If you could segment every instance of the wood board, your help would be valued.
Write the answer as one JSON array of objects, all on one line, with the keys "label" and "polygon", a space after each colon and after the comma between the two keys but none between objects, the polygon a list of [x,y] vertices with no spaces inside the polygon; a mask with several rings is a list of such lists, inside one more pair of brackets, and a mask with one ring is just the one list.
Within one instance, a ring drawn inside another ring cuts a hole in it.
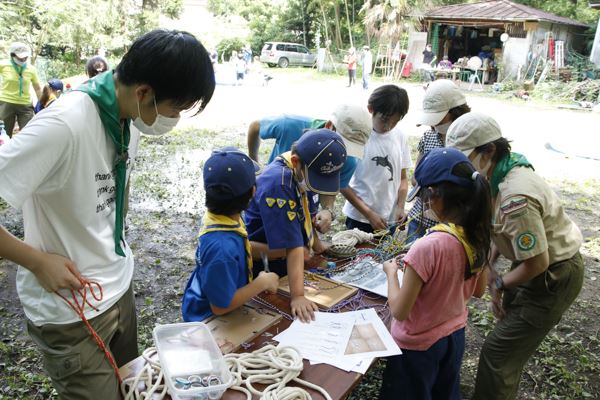
[{"label": "wood board", "polygon": [[264,308],[258,303],[251,302],[227,314],[220,316],[214,316],[204,321],[224,355],[235,351],[240,348],[241,344],[250,342],[271,327],[280,321],[282,316],[274,311]]},{"label": "wood board", "polygon": [[[305,297],[317,304],[320,308],[327,309],[332,307],[342,301],[356,294],[359,289],[346,284],[341,284],[325,277],[318,275],[305,272],[305,281],[316,281],[321,290],[305,285]],[[280,278],[278,291],[288,296],[290,296],[290,291],[288,277],[287,276]]]}]

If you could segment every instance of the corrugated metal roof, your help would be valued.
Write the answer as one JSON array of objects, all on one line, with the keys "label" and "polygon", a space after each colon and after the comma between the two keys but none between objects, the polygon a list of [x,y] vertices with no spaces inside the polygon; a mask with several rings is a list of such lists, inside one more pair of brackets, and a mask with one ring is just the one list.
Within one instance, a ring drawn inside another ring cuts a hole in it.
[{"label": "corrugated metal roof", "polygon": [[600,9],[600,1],[589,1],[589,6],[592,8],[596,9]]},{"label": "corrugated metal roof", "polygon": [[487,1],[475,3],[462,4],[439,7],[432,9],[424,14],[424,18],[442,18],[446,20],[450,20],[454,19],[483,20],[513,21],[546,21],[561,24],[587,27],[588,25],[569,18],[559,16],[527,6],[507,0],[498,0],[494,1]]}]

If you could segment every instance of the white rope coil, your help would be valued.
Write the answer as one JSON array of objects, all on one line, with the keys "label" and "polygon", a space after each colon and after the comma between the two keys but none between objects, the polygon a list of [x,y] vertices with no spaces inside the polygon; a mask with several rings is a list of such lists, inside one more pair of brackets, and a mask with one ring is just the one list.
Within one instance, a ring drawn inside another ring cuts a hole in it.
[{"label": "white rope coil", "polygon": [[364,232],[356,228],[349,230],[341,231],[335,234],[332,238],[332,244],[337,245],[349,246],[353,247],[358,244],[373,240],[375,235],[371,233]]},{"label": "white rope coil", "polygon": [[[122,380],[121,388],[121,392],[125,400],[136,400],[155,399],[159,400],[164,398],[168,390],[163,378],[164,377],[157,356],[157,352],[156,348],[152,347],[145,350],[142,354],[145,362],[143,368],[134,376]],[[140,382],[145,386],[140,390]]]},{"label": "white rope coil", "polygon": [[[225,356],[225,360],[234,378],[234,385],[230,388],[245,393],[248,400],[254,395],[260,396],[260,400],[312,400],[310,394],[304,389],[297,387],[286,386],[291,380],[321,393],[327,400],[331,400],[329,394],[319,386],[298,378],[303,369],[302,357],[295,348],[288,346],[278,346],[268,345],[251,353],[229,354]],[[253,386],[255,384],[263,384],[268,386],[261,392]]]}]

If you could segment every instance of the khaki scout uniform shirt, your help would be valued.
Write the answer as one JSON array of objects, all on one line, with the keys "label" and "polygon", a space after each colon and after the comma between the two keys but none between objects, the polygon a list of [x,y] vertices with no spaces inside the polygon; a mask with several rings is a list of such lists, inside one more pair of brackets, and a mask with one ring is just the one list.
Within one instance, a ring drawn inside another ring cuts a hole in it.
[{"label": "khaki scout uniform shirt", "polygon": [[535,173],[531,168],[517,167],[511,170],[499,186],[499,192],[494,202],[494,218],[492,238],[500,253],[505,257],[513,261],[522,261],[540,254],[547,249],[549,254],[550,265],[570,258],[577,253],[583,241],[582,235],[579,229],[565,213],[558,196],[554,193],[544,180]]}]

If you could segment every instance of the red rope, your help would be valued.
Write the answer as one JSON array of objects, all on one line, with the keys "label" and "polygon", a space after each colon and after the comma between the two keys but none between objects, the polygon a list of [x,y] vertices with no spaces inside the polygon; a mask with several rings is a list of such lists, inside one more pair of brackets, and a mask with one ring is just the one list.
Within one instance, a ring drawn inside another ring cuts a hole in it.
[{"label": "red rope", "polygon": [[[69,301],[67,298],[57,291],[55,293],[59,296],[75,311],[89,331],[92,337],[98,346],[104,353],[104,355],[114,370],[120,386],[122,382],[119,371],[113,356],[110,352],[102,339],[93,328],[85,316],[84,310],[86,304],[94,310],[99,311],[95,306],[91,304],[88,298],[88,290],[94,300],[101,301],[103,297],[103,291],[101,286],[98,282],[84,279],[80,279],[84,288],[76,290],[71,290],[71,295],[73,302]],[[81,298],[81,303],[75,294],[78,293]],[[99,292],[98,295],[94,289],[95,286]]]}]

